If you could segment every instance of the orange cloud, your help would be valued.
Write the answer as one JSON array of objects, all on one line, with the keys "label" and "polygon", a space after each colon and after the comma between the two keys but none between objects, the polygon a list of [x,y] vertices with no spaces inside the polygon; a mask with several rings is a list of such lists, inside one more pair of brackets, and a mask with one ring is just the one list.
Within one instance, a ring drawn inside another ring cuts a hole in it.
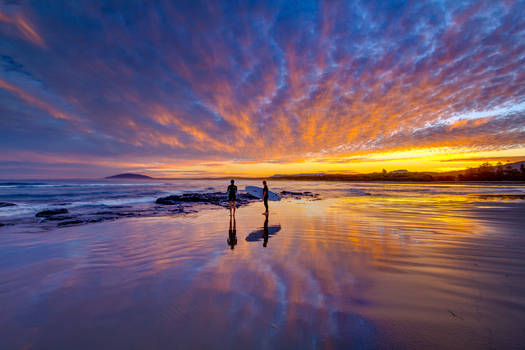
[{"label": "orange cloud", "polygon": [[1,79],[0,80],[0,88],[4,89],[9,91],[28,103],[34,106],[46,111],[56,119],[62,119],[72,121],[77,119],[66,114],[58,110],[49,104],[32,96],[21,89]]},{"label": "orange cloud", "polygon": [[0,12],[0,21],[15,25],[18,30],[22,35],[25,39],[30,41],[34,44],[43,47],[45,46],[42,38],[41,37],[27,20],[20,16],[16,16],[10,17],[7,15]]}]

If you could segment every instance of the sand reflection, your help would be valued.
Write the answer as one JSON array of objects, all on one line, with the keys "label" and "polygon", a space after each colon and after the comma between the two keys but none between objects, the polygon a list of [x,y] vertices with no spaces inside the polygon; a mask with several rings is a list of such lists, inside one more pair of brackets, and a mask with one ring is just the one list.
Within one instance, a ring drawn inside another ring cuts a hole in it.
[{"label": "sand reflection", "polygon": [[24,235],[4,237],[0,252],[3,258],[0,275],[5,287],[0,290],[0,301],[4,306],[0,334],[8,347],[20,348],[31,343],[36,348],[64,344],[70,348],[110,346],[151,347],[170,347],[281,348],[375,348],[394,343],[403,348],[482,348],[489,343],[498,348],[509,348],[522,337],[525,320],[525,262],[522,251],[525,241],[521,233],[523,203],[506,203],[504,209],[497,203],[484,202],[481,207],[470,196],[421,196],[380,196],[331,198],[317,201],[286,201],[272,204],[270,216],[261,216],[257,205],[240,208],[233,218],[224,210],[210,210],[184,217],[124,220],[118,222],[72,228],[67,231],[49,232],[35,239]]}]

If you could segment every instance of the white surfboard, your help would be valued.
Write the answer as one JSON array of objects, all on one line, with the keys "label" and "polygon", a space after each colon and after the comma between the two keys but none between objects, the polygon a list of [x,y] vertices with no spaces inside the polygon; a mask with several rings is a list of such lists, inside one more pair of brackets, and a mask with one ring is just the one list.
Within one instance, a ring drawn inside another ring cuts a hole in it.
[{"label": "white surfboard", "polygon": [[[251,195],[261,199],[263,198],[263,188],[255,186],[245,186],[245,191]],[[279,201],[281,200],[281,196],[271,191],[268,191],[268,199],[271,201]]]}]

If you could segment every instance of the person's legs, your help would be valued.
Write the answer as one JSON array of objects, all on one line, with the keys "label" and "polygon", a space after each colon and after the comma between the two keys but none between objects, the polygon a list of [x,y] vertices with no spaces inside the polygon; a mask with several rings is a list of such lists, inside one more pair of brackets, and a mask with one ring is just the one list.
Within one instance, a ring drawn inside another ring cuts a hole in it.
[{"label": "person's legs", "polygon": [[265,212],[268,213],[268,198],[264,198],[264,200]]},{"label": "person's legs", "polygon": [[236,207],[236,201],[233,201],[233,214],[235,217]]},{"label": "person's legs", "polygon": [[230,217],[232,214],[232,203],[234,202],[230,201],[229,202],[229,203]]}]

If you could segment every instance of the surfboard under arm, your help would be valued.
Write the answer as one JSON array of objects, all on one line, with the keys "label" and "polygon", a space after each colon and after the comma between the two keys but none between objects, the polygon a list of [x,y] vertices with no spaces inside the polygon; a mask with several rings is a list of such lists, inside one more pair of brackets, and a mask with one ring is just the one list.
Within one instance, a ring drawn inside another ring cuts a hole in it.
[{"label": "surfboard under arm", "polygon": [[[246,186],[245,189],[246,192],[258,198],[262,199],[263,197],[263,188],[255,186]],[[281,200],[281,196],[274,192],[270,191],[268,191],[268,199],[271,201],[279,201]]]}]

